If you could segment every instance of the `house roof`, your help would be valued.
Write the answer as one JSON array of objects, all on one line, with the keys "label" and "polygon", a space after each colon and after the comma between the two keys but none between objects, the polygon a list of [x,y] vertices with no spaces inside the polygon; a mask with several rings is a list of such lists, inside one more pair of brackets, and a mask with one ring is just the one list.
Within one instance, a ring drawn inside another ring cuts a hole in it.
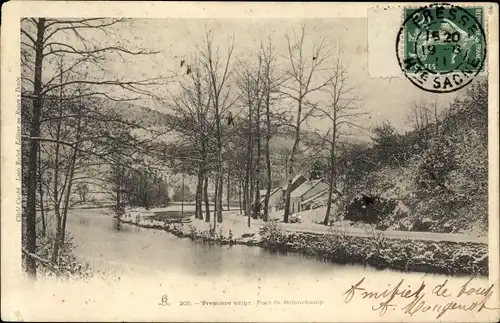
[{"label": "house roof", "polygon": [[305,182],[301,185],[295,190],[291,193],[291,197],[299,197],[303,195],[315,186],[323,180],[321,179],[316,179],[318,180],[307,181]]},{"label": "house roof", "polygon": [[[270,197],[276,193],[276,192],[280,191],[281,188],[279,186],[278,188],[272,189],[270,193]],[[264,190],[264,195],[260,197],[262,198],[259,200],[264,201],[265,199],[265,194],[266,190]]]},{"label": "house roof", "polygon": [[[288,186],[288,180],[286,179],[284,180],[283,180],[280,186],[281,186],[283,190],[286,190]],[[292,180],[292,184],[296,182],[300,177],[304,177],[306,179],[304,175],[300,174],[298,175],[296,175]]]},{"label": "house roof", "polygon": [[328,193],[328,189],[326,187],[325,189],[314,195],[310,197],[302,202],[300,203],[303,205],[307,204],[319,198]]}]

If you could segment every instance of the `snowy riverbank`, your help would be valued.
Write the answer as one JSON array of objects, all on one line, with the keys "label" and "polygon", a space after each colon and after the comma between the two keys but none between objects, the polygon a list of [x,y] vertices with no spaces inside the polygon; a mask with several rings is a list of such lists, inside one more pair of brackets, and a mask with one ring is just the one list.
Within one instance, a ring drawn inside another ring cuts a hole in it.
[{"label": "snowy riverbank", "polygon": [[178,237],[188,238],[198,242],[222,245],[238,245],[257,246],[280,252],[296,252],[340,264],[357,264],[368,265],[381,269],[391,269],[403,271],[413,271],[445,274],[450,275],[463,275],[467,274],[488,275],[488,247],[486,243],[466,241],[453,241],[434,239],[416,239],[394,236],[389,237],[385,232],[367,232],[363,235],[352,234],[343,228],[336,227],[326,228],[320,232],[301,231],[298,227],[273,221],[266,224],[260,220],[251,219],[251,227],[246,226],[246,218],[236,215],[234,211],[225,211],[224,223],[218,223],[216,230],[211,230],[211,223],[195,219],[190,223],[186,224],[166,223],[133,213],[129,213],[120,219],[120,222],[147,228],[164,230],[173,234]]}]

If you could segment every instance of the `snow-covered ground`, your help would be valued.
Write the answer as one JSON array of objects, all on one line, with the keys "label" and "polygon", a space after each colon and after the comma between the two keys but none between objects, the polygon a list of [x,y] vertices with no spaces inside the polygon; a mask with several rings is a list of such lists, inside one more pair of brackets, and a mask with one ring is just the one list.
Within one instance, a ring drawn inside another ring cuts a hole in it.
[{"label": "snow-covered ground", "polygon": [[[352,236],[369,237],[373,236],[375,232],[381,232],[385,237],[395,239],[408,239],[419,240],[442,241],[465,242],[488,243],[488,237],[481,237],[471,234],[462,234],[423,232],[405,231],[381,231],[375,230],[369,225],[363,226],[355,225],[350,221],[337,221],[331,228],[318,223],[322,221],[325,213],[325,208],[319,208],[317,209],[300,212],[294,215],[301,219],[301,223],[286,223],[278,222],[278,225],[281,229],[293,232],[306,232],[318,234],[326,234],[334,230],[343,232]],[[250,218],[250,228],[248,225],[248,218],[239,213],[239,209],[236,208],[228,211],[223,211],[223,223],[216,223],[216,232],[222,231],[223,235],[228,236],[230,232],[234,237],[240,237],[244,234],[258,234],[260,230],[265,224],[263,220]],[[166,208],[159,208],[147,210],[143,209],[128,209],[124,213],[134,219],[140,214],[141,221],[164,223],[160,221],[149,220],[148,217],[154,215],[154,212],[181,210],[181,205],[174,205]],[[197,219],[190,215],[191,223],[183,224],[184,230],[189,230],[190,225],[201,231],[209,230],[213,225],[213,210],[211,210],[211,221],[207,222]],[[270,213],[270,219],[277,219],[281,221],[283,216],[282,211]],[[184,205],[184,211],[189,212],[194,212],[195,205]]]}]

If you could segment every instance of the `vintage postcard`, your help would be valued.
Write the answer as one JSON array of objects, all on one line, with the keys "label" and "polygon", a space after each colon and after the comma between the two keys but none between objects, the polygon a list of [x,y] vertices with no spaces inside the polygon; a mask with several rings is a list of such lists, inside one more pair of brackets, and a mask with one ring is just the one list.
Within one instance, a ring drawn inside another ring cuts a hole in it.
[{"label": "vintage postcard", "polygon": [[489,3],[316,3],[11,1],[2,7],[1,63],[1,319],[11,321],[105,321],[414,322],[496,322],[500,319],[499,262],[499,197],[498,5]]}]

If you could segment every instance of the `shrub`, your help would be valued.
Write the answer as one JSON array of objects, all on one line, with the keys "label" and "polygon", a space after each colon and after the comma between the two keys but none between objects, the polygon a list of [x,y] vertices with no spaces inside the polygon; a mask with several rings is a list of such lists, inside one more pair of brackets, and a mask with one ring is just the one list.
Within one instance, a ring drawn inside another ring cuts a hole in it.
[{"label": "shrub", "polygon": [[301,217],[296,214],[292,214],[292,215],[289,220],[289,223],[301,223],[302,221]]},{"label": "shrub", "polygon": [[[37,273],[41,276],[52,277],[60,274],[59,278],[66,279],[88,279],[94,276],[95,272],[93,272],[88,264],[82,261],[73,255],[73,251],[75,247],[72,236],[66,233],[65,242],[59,250],[59,258],[57,264],[50,263],[50,265],[57,270],[57,273],[52,270],[46,265],[43,264],[39,261],[37,261]],[[49,233],[44,236],[37,236],[37,256],[46,260],[50,260],[53,250],[53,244],[55,237],[53,234]]]},{"label": "shrub", "polygon": [[278,246],[284,243],[287,239],[286,235],[284,233],[281,229],[279,229],[277,221],[270,221],[265,223],[263,227],[261,228],[260,233],[263,239],[264,243],[268,245],[269,246]]},{"label": "shrub", "polygon": [[346,208],[346,213],[344,218],[347,220],[356,221],[362,221],[368,223],[377,223],[392,213],[398,204],[396,200],[382,198],[377,196],[361,194],[354,197],[348,204]]}]

